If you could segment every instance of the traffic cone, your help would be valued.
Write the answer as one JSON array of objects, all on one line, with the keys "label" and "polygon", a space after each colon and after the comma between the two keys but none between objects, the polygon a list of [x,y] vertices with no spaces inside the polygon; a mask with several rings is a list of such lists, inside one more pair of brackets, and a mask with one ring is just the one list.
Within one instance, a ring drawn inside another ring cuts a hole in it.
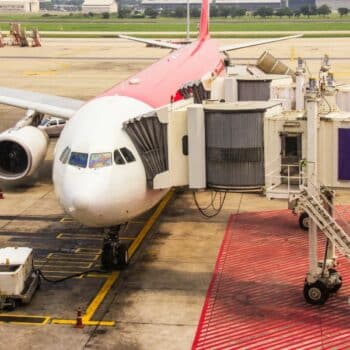
[{"label": "traffic cone", "polygon": [[4,195],[2,189],[0,189],[0,199],[4,199]]},{"label": "traffic cone", "polygon": [[79,307],[77,311],[76,323],[74,327],[77,328],[84,328],[82,313],[81,307]]}]

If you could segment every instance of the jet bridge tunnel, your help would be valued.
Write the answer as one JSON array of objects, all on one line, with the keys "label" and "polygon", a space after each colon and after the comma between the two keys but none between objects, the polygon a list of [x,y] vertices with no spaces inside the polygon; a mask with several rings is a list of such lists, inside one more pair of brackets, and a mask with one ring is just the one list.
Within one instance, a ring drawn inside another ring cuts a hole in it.
[{"label": "jet bridge tunnel", "polygon": [[226,191],[235,190],[253,190],[260,189],[265,185],[263,117],[280,113],[282,108],[280,101],[257,101],[219,102],[205,101],[201,104],[193,104],[193,98],[170,104],[149,114],[143,115],[124,124],[124,129],[133,141],[143,161],[149,188],[158,189],[180,186],[187,186],[192,189],[203,189],[207,188]]}]

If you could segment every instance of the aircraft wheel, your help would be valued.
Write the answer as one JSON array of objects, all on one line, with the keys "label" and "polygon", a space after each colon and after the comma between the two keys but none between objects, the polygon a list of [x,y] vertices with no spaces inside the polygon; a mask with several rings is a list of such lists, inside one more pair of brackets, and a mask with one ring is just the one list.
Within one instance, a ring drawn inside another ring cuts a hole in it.
[{"label": "aircraft wheel", "polygon": [[308,284],[306,283],[304,286],[304,297],[306,301],[310,304],[315,305],[323,305],[327,300],[329,296],[329,291],[326,286],[322,282],[318,281],[314,282],[316,283]]},{"label": "aircraft wheel", "polygon": [[9,311],[13,311],[15,310],[17,305],[16,304],[16,300],[11,298],[9,299],[7,299],[6,304],[7,302],[6,310]]},{"label": "aircraft wheel", "polygon": [[307,213],[305,212],[303,212],[299,217],[299,224],[300,228],[306,231],[308,230],[309,226],[309,217]]},{"label": "aircraft wheel", "polygon": [[121,244],[118,248],[116,253],[117,255],[117,263],[119,268],[124,268],[128,265],[129,259],[128,250],[126,246],[127,245]]},{"label": "aircraft wheel", "polygon": [[101,261],[101,265],[103,269],[109,270],[113,268],[114,261],[113,250],[112,246],[109,241],[105,242],[104,242],[102,250]]}]

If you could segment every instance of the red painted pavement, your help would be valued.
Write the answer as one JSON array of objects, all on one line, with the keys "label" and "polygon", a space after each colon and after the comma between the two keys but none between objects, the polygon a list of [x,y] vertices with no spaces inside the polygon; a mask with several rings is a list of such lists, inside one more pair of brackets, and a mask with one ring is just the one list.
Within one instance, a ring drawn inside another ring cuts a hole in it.
[{"label": "red painted pavement", "polygon": [[[238,214],[230,217],[223,242],[219,253],[213,277],[208,290],[192,349],[272,349],[350,349],[350,307],[347,300],[350,295],[350,263],[343,256],[339,260],[340,264],[338,271],[342,274],[344,283],[339,292],[331,296],[324,306],[311,306],[305,302],[302,294],[303,284],[308,263],[307,233],[299,229],[296,216],[287,210],[277,211]],[[324,246],[324,237],[320,234],[320,245]],[[321,257],[323,253],[321,247],[319,252]]]}]

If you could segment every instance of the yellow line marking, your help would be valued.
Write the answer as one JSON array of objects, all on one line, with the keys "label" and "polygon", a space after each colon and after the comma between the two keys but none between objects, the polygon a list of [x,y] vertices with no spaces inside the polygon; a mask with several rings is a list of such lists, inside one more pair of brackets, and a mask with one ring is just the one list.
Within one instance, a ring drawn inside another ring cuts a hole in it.
[{"label": "yellow line marking", "polygon": [[105,298],[112,286],[120,275],[120,271],[115,271],[110,274],[110,275],[96,296],[93,300],[88,307],[84,316],[83,319],[87,321],[90,320],[101,304]]},{"label": "yellow line marking", "polygon": [[76,255],[72,254],[72,255],[61,256],[57,255],[51,257],[49,261],[57,260],[62,261],[76,261],[87,262],[96,261],[99,257],[99,255],[89,255],[91,256],[83,255]]},{"label": "yellow line marking", "polygon": [[67,240],[78,239],[85,240],[83,239],[94,240],[102,240],[104,237],[104,235],[94,234],[77,234],[63,233],[59,233],[56,237],[56,239],[65,239]]},{"label": "yellow line marking", "polygon": [[89,252],[93,254],[100,254],[102,253],[102,249],[88,248],[78,248],[74,251],[77,253],[89,253]]},{"label": "yellow line marking", "polygon": [[73,218],[69,217],[63,217],[60,221],[61,223],[66,222],[75,222],[75,220]]},{"label": "yellow line marking", "polygon": [[82,268],[86,269],[91,268],[92,264],[93,265],[92,261],[91,263],[85,262],[75,262],[77,263],[71,262],[70,261],[68,265],[66,262],[60,261],[56,261],[54,262],[45,264],[45,266],[42,266],[42,270],[46,269],[47,268],[57,267],[60,268]]},{"label": "yellow line marking", "polygon": [[[83,324],[86,326],[98,326],[96,325],[105,326],[115,326],[116,322],[114,321],[85,321],[83,318]],[[55,319],[51,321],[53,324],[70,325],[74,325],[76,324],[76,320],[62,319]]]},{"label": "yellow line marking", "polygon": [[111,275],[108,274],[98,273],[90,273],[86,275],[85,276],[85,277],[96,278],[107,278]]},{"label": "yellow line marking", "polygon": [[166,195],[150,218],[130,246],[128,250],[129,257],[132,257],[145,237],[156,221],[173,195],[173,189],[166,194]]}]

